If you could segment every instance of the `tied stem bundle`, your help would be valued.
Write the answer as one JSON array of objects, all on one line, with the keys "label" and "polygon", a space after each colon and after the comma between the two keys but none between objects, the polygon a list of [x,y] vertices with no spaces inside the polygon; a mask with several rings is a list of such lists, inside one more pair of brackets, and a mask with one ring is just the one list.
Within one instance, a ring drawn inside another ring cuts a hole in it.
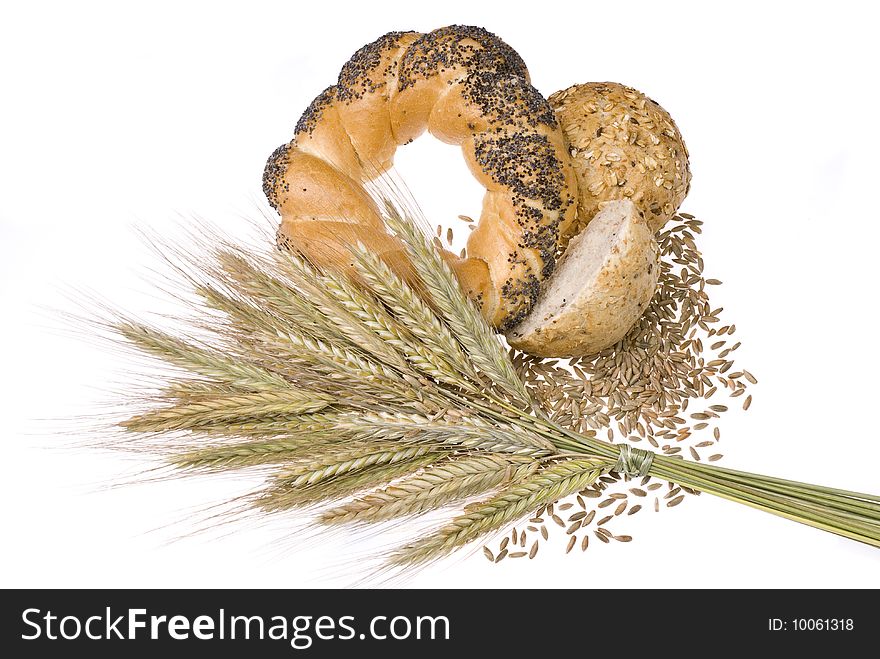
[{"label": "tied stem bundle", "polygon": [[113,329],[129,344],[176,368],[150,406],[120,424],[130,433],[153,435],[170,463],[185,473],[259,468],[266,474],[265,486],[249,500],[255,510],[273,512],[318,505],[317,523],[327,525],[375,523],[457,506],[457,513],[444,525],[399,547],[390,558],[392,565],[411,566],[439,558],[565,497],[589,488],[605,475],[655,477],[694,491],[715,495],[880,548],[880,497],[758,475],[601,441],[591,432],[577,432],[550,419],[518,374],[505,347],[460,289],[454,276],[419,227],[412,213],[386,203],[387,227],[403,241],[420,283],[417,291],[362,245],[351,244],[352,269],[348,274],[320,271],[301,256],[284,251],[252,255],[224,242],[204,247],[208,257],[190,258],[190,269],[180,269],[199,298],[191,333],[180,337],[125,318],[113,322]]}]

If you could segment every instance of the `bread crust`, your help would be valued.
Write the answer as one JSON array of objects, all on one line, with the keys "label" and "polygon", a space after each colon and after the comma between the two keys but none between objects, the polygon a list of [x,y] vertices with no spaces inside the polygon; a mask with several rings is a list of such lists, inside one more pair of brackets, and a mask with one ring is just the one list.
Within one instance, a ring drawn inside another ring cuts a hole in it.
[{"label": "bread crust", "polygon": [[657,242],[644,217],[630,200],[606,202],[584,231],[573,239],[553,276],[548,280],[539,302],[525,320],[506,334],[511,346],[537,356],[550,357],[575,357],[594,354],[618,342],[639,318],[647,307],[655,291],[659,273],[659,250]]},{"label": "bread crust", "polygon": [[579,184],[578,216],[584,224],[597,213],[601,204],[606,201],[629,198],[641,209],[653,231],[659,231],[666,222],[674,216],[688,192],[691,179],[687,149],[679,130],[669,113],[642,92],[618,83],[605,82],[575,85],[555,93],[548,99],[555,112],[570,146],[570,153]]},{"label": "bread crust", "polygon": [[506,334],[512,346],[539,356],[580,356],[600,351],[623,337],[651,300],[658,276],[657,243],[653,235],[677,211],[691,184],[687,149],[673,120],[660,106],[640,92],[616,83],[588,83],[557,92],[547,102],[530,84],[528,72],[520,56],[496,36],[478,27],[451,26],[428,33],[392,32],[361,48],[343,67],[336,84],[320,93],[299,120],[294,139],[271,155],[264,173],[264,192],[281,215],[278,244],[303,253],[319,266],[352,271],[348,249],[358,241],[380,255],[404,278],[418,286],[403,245],[385,229],[380,210],[363,185],[391,167],[396,148],[428,132],[444,142],[459,145],[469,170],[486,189],[479,221],[468,239],[466,258],[441,251],[468,297],[476,302],[489,322]]},{"label": "bread crust", "polygon": [[[577,181],[558,122],[548,103],[530,83],[525,64],[516,52],[496,36],[478,27],[450,26],[429,33],[391,32],[360,49],[342,69],[336,85],[323,91],[300,118],[293,141],[273,154],[263,175],[264,192],[282,218],[279,235],[288,237],[284,245],[306,245],[292,233],[306,227],[300,220],[362,222],[376,232],[376,242],[387,246],[388,239],[377,211],[362,199],[363,194],[355,189],[392,166],[395,148],[427,131],[447,143],[460,145],[467,165],[487,190],[477,228],[467,242],[467,259],[448,254],[443,256],[461,278],[463,286],[491,324],[504,330],[523,319],[537,299],[541,282],[554,272],[556,261],[576,225]],[[295,170],[302,165],[317,171],[317,165],[298,156],[298,152],[322,160],[339,175],[320,172],[328,184],[320,191],[298,185],[303,174]],[[356,211],[355,216],[319,215],[314,210],[321,202],[322,190],[327,208]],[[333,244],[331,250],[338,253],[345,245]],[[350,202],[331,199],[351,195]]]}]

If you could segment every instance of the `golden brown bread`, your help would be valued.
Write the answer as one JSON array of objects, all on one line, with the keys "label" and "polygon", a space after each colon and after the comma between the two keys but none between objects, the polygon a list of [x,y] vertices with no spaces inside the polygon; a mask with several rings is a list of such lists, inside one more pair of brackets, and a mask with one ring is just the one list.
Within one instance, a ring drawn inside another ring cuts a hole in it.
[{"label": "golden brown bread", "polygon": [[546,283],[541,296],[529,316],[506,333],[511,346],[534,355],[549,357],[575,357],[594,354],[614,344],[622,338],[643,313],[654,294],[659,274],[658,244],[643,215],[629,199],[605,202],[584,230],[571,240],[556,270]]},{"label": "golden brown bread", "polygon": [[[278,244],[305,255],[318,266],[343,271],[350,268],[351,258],[350,247],[360,242],[368,246],[402,277],[411,281],[412,268],[402,245],[386,231],[378,209],[374,201],[361,185],[325,160],[297,149],[280,148],[270,158],[268,168],[273,167],[286,172],[282,187],[298,190],[298,195],[278,195],[276,208],[284,219],[277,233]],[[333,190],[334,194],[327,194],[326,190]]]},{"label": "golden brown bread", "polygon": [[540,356],[583,355],[602,349],[623,335],[646,307],[656,282],[656,241],[652,234],[676,212],[689,187],[688,153],[674,122],[661,107],[636,90],[614,83],[580,84],[552,95],[550,106],[530,84],[527,69],[517,54],[495,36],[479,28],[452,26],[426,34],[393,31],[359,50],[341,70],[338,82],[317,97],[298,121],[294,141],[275,150],[264,171],[264,192],[282,217],[277,242],[306,255],[321,267],[350,269],[350,246],[359,241],[382,257],[399,275],[417,285],[402,244],[385,230],[380,210],[363,186],[392,166],[395,149],[428,131],[444,142],[459,145],[470,171],[486,187],[480,220],[469,238],[467,259],[442,251],[467,295],[481,306],[485,318],[504,332],[513,346]]},{"label": "golden brown bread", "polygon": [[570,357],[594,354],[620,340],[646,309],[655,290],[659,270],[657,266],[658,244],[653,234],[674,215],[689,189],[690,175],[687,150],[672,118],[658,105],[639,91],[616,83],[586,83],[552,94],[550,100],[568,142],[578,180],[578,224],[587,226],[571,240],[553,275],[545,282],[538,302],[524,320],[506,332],[509,344],[523,351],[540,356]]},{"label": "golden brown bread", "polygon": [[661,106],[639,91],[618,83],[607,82],[576,85],[555,93],[549,99],[569,143],[573,166],[578,175],[580,193],[578,215],[587,221],[594,216],[604,201],[630,198],[644,214],[652,230],[656,232],[677,212],[689,189],[691,179],[687,148],[673,119]]},{"label": "golden brown bread", "polygon": [[[342,69],[337,83],[318,96],[298,121],[294,141],[279,148],[270,158],[264,173],[264,192],[282,217],[278,240],[319,261],[340,265],[340,258],[353,234],[402,272],[401,247],[385,233],[377,207],[363,189],[362,182],[374,179],[392,165],[395,148],[428,131],[445,142],[460,145],[469,168],[487,189],[478,226],[467,241],[467,259],[444,253],[467,294],[478,303],[488,321],[499,328],[509,328],[524,317],[536,301],[542,281],[553,272],[558,258],[576,224],[577,182],[556,117],[545,99],[531,86],[525,64],[512,48],[481,27],[451,26],[428,33],[392,32],[361,48]],[[344,222],[350,231],[337,231]]]}]

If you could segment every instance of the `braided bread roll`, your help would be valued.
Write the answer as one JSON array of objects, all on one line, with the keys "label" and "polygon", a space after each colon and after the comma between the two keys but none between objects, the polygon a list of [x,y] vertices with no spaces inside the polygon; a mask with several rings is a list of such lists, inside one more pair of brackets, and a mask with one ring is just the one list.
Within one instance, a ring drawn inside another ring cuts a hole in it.
[{"label": "braided bread roll", "polygon": [[553,273],[558,257],[576,228],[577,182],[554,111],[529,81],[528,71],[519,55],[495,35],[477,27],[449,26],[429,33],[391,32],[358,50],[342,68],[337,84],[320,93],[299,120],[293,141],[274,151],[264,171],[263,189],[272,206],[281,214],[278,243],[303,253],[321,266],[347,268],[349,245],[358,240],[381,256],[400,276],[413,280],[402,245],[385,231],[379,210],[362,185],[392,167],[395,150],[427,131],[443,141],[460,146],[469,169],[486,188],[480,219],[467,244],[467,259],[443,252],[467,295],[479,305],[488,322],[504,331],[525,318],[537,299],[542,281]]}]

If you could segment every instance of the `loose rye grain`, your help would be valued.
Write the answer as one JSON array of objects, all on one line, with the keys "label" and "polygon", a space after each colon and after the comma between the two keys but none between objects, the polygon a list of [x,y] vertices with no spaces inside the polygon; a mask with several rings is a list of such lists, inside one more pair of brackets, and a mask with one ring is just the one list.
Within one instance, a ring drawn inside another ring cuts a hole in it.
[{"label": "loose rye grain", "polygon": [[[619,343],[595,355],[571,360],[541,359],[511,350],[513,365],[553,420],[576,431],[597,436],[600,432],[613,442],[645,443],[668,455],[687,455],[694,460],[718,461],[722,454],[712,451],[706,458],[700,451],[710,451],[722,436],[717,422],[730,408],[718,399],[725,395],[731,398],[747,395],[746,388],[758,381],[747,369],[735,369],[734,353],[742,344],[735,338],[736,324],[720,322],[721,306],[712,305],[706,288],[721,285],[721,280],[703,277],[704,261],[695,241],[703,224],[691,215],[680,212],[657,237],[661,254],[658,290],[641,319]],[[628,506],[627,496],[644,497],[663,485],[645,476],[636,488],[617,474],[606,474],[593,486],[577,494],[577,505],[589,514],[564,524],[553,518],[554,524],[561,527],[567,550],[578,530],[591,525],[597,510],[614,506],[614,514],[601,518],[599,526],[638,513],[642,505]],[[687,492],[679,490],[664,497],[669,508],[682,502]],[[540,534],[527,530],[536,542],[550,539],[546,526],[540,526]],[[746,410],[752,402],[749,394],[742,406]],[[545,507],[549,517],[554,518],[553,506]],[[569,502],[556,506],[560,510],[568,510]],[[659,496],[652,507],[660,512]],[[583,550],[589,542],[586,533],[583,537]],[[712,404],[699,402],[713,398]]]}]

